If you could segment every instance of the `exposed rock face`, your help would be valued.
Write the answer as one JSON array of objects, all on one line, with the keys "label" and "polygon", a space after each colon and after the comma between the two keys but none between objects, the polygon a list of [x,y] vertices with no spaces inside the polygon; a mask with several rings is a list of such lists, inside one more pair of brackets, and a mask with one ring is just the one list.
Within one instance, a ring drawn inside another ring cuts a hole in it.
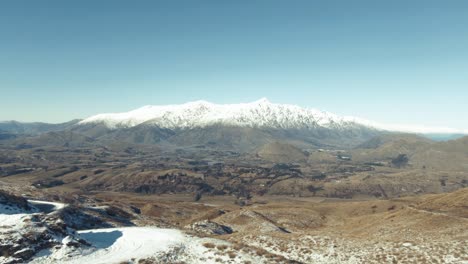
[{"label": "exposed rock face", "polygon": [[36,208],[29,205],[27,200],[21,197],[9,194],[2,191],[0,195],[0,263],[25,263],[33,256],[40,251],[47,248],[67,246],[67,244],[63,244],[64,238],[69,242],[73,242],[68,246],[78,247],[88,245],[87,242],[79,238],[78,234],[72,229],[61,219],[59,214],[53,213],[48,214],[44,213],[38,213]]},{"label": "exposed rock face", "polygon": [[41,250],[54,247],[62,247],[62,239],[67,238],[75,243],[69,245],[77,247],[88,245],[86,241],[80,239],[74,230],[68,228],[64,222],[56,217],[51,217],[41,214],[28,214],[18,219],[17,223],[9,226],[4,226],[0,231],[0,262],[5,263],[23,263]]},{"label": "exposed rock face", "polygon": [[28,203],[26,199],[22,197],[13,195],[1,190],[0,191],[0,204],[5,206],[9,206],[25,210],[30,210],[31,208]]},{"label": "exposed rock face", "polygon": [[190,225],[186,226],[186,228],[194,231],[198,233],[209,235],[214,235],[212,234],[219,235],[230,234],[234,231],[230,227],[223,225],[207,220],[203,220],[203,221],[196,222]]}]

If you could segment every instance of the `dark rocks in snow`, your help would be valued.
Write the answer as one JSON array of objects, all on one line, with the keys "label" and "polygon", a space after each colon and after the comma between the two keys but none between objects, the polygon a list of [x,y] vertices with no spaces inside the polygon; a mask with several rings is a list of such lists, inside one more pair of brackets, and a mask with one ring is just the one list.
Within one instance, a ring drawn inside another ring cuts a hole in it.
[{"label": "dark rocks in snow", "polygon": [[207,220],[203,220],[198,222],[193,223],[190,225],[186,226],[186,228],[195,231],[195,232],[210,235],[214,235],[212,234],[219,235],[230,234],[234,231],[230,227],[223,225]]},{"label": "dark rocks in snow", "polygon": [[4,256],[6,263],[24,263],[40,251],[44,249],[56,247],[62,245],[62,239],[68,237],[70,241],[73,241],[75,247],[88,246],[89,244],[85,241],[79,238],[75,231],[67,227],[65,223],[55,215],[54,216],[42,214],[36,214],[32,215],[27,215],[19,222],[10,229],[0,231],[0,256]]},{"label": "dark rocks in snow", "polygon": [[109,228],[114,226],[104,221],[98,217],[84,212],[77,207],[73,206],[69,206],[58,212],[58,216],[66,223],[68,227],[78,230],[90,229],[97,228]]},{"label": "dark rocks in snow", "polygon": [[77,247],[90,245],[85,241],[80,239],[77,233],[67,225],[65,221],[61,219],[60,211],[56,211],[51,213],[37,212],[36,208],[29,205],[28,201],[22,197],[13,195],[0,190],[0,204],[1,212],[0,216],[4,224],[0,230],[0,251],[1,263],[25,263],[41,250],[58,247],[62,246],[62,241],[65,237]]},{"label": "dark rocks in snow", "polygon": [[0,190],[0,204],[2,204],[19,208],[20,209],[26,210],[30,210],[31,208],[28,203],[28,202],[25,198],[18,196],[13,195],[7,192]]},{"label": "dark rocks in snow", "polygon": [[137,207],[133,206],[130,206],[130,209],[136,214],[141,214],[141,210]]},{"label": "dark rocks in snow", "polygon": [[30,259],[36,252],[33,248],[31,248],[27,247],[17,251],[13,254],[13,257],[18,258],[24,260]]}]

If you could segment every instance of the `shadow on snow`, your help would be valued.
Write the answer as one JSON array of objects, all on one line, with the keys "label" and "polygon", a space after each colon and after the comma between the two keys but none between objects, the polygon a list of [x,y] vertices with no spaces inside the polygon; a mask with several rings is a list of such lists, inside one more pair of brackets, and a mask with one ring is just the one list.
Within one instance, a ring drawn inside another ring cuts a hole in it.
[{"label": "shadow on snow", "polygon": [[117,239],[123,236],[122,232],[117,230],[111,231],[103,231],[95,230],[97,231],[93,231],[85,233],[81,233],[80,236],[87,241],[97,248],[107,248],[111,246],[115,243]]}]

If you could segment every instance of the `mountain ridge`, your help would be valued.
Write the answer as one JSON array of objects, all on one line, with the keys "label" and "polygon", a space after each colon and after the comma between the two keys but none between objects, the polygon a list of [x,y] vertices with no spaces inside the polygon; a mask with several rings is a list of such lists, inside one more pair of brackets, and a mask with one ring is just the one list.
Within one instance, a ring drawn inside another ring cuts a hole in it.
[{"label": "mountain ridge", "polygon": [[[0,123],[0,138],[5,145],[9,141],[21,148],[42,145],[81,146],[92,144],[106,144],[110,142],[126,144],[161,145],[169,148],[186,147],[204,147],[218,149],[227,149],[242,152],[248,152],[266,144],[278,141],[288,143],[303,149],[313,148],[348,149],[370,146],[377,146],[386,142],[374,138],[378,136],[393,135],[393,131],[387,130],[373,122],[358,118],[336,115],[332,113],[293,105],[272,103],[265,98],[253,102],[237,104],[216,104],[205,101],[198,101],[177,105],[145,106],[125,113],[98,114],[83,120],[75,120],[60,124],[26,123],[12,122]],[[40,136],[30,140],[30,136]]]},{"label": "mountain ridge", "polygon": [[401,132],[417,134],[442,134],[446,135],[456,134],[463,135],[468,134],[468,130],[439,127],[432,127],[415,125],[395,124],[383,124],[358,117],[337,115],[330,112],[289,104],[281,104],[273,103],[264,97],[259,100],[247,103],[231,104],[217,104],[202,100],[195,101],[182,104],[158,105],[148,105],[126,112],[97,114],[80,121],[77,125],[96,124],[102,124],[110,129],[114,129],[134,127],[143,124],[157,126],[161,128],[175,129],[179,128],[183,129],[218,125],[263,128],[286,129],[314,129],[318,127],[336,129],[345,129],[363,127],[379,131]]},{"label": "mountain ridge", "polygon": [[345,129],[351,127],[368,126],[367,121],[352,117],[342,117],[332,113],[311,108],[304,108],[294,105],[272,103],[265,98],[250,103],[232,104],[216,104],[205,101],[198,101],[177,105],[145,106],[128,112],[120,113],[111,113],[94,115],[79,122],[80,125],[95,123],[101,123],[112,129],[133,127],[144,123],[170,129],[179,128],[186,128],[205,127],[215,125],[237,126],[244,127],[288,129],[309,129],[320,127],[338,129]]}]

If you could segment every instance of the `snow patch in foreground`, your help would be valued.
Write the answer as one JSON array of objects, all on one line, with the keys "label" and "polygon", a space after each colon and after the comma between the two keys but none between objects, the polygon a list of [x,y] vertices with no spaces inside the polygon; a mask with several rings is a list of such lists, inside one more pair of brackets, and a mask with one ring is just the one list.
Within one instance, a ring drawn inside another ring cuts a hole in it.
[{"label": "snow patch in foreground", "polygon": [[[234,256],[228,254],[228,251],[219,251],[214,247],[222,245],[226,248],[232,244],[222,240],[211,238],[202,238],[188,235],[177,229],[165,229],[154,227],[123,227],[119,228],[97,229],[83,231],[79,231],[79,236],[93,245],[87,248],[76,248],[67,246],[67,237],[62,240],[63,245],[60,249],[43,250],[28,263],[39,264],[64,263],[68,264],[89,263],[97,264],[128,263],[139,263],[139,260],[146,259],[151,259],[161,263],[190,263],[194,264],[198,263],[202,264],[211,263],[245,263],[245,261],[253,263],[265,263],[265,258],[238,251]],[[206,244],[214,245],[207,248]]]},{"label": "snow patch in foreground", "polygon": [[61,203],[42,201],[34,200],[27,200],[33,207],[28,211],[17,207],[13,205],[0,204],[0,227],[8,227],[15,226],[21,224],[24,219],[31,214],[40,211],[44,211],[40,209],[45,209],[46,213],[51,213],[61,209],[68,205]]},{"label": "snow patch in foreground", "polygon": [[[163,252],[168,250],[172,247],[185,242],[187,238],[183,233],[177,230],[155,228],[153,227],[126,227],[122,228],[97,229],[93,230],[79,231],[80,237],[91,243],[93,247],[88,249],[72,251],[72,249],[65,246],[58,250],[53,252],[48,251],[44,252],[30,263],[52,263],[58,261],[62,263],[117,263],[135,258],[145,258],[153,256],[159,252]],[[66,244],[66,237],[63,242]]]},{"label": "snow patch in foreground", "polygon": [[7,227],[14,226],[21,222],[24,217],[29,216],[24,211],[16,207],[2,204],[0,204],[0,227]]}]

